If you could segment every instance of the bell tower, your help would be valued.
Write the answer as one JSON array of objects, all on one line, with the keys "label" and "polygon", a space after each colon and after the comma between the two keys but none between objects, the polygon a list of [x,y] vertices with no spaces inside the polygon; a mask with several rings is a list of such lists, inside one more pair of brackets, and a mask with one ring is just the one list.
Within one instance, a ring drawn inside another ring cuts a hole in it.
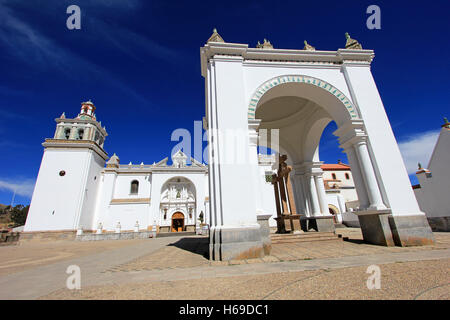
[{"label": "bell tower", "polygon": [[81,103],[81,109],[77,117],[68,119],[64,113],[54,121],[57,123],[54,138],[45,139],[44,145],[44,152],[27,219],[24,230],[25,232],[40,231],[72,231],[82,228],[86,230],[93,229],[93,221],[95,205],[100,174],[108,157],[103,147],[107,133],[104,127],[97,121],[95,112],[96,108],[91,100]]}]

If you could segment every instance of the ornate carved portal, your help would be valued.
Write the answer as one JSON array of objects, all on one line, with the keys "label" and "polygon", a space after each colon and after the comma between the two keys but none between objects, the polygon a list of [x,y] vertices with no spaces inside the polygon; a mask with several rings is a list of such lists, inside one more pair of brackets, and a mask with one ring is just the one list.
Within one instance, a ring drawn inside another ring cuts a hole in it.
[{"label": "ornate carved portal", "polygon": [[293,167],[287,165],[286,161],[287,159],[287,155],[279,155],[279,166],[277,174],[272,175],[272,183],[274,187],[275,196],[277,213],[277,233],[283,233],[297,231],[301,231],[300,219],[300,215],[297,214],[294,197],[290,176]]}]

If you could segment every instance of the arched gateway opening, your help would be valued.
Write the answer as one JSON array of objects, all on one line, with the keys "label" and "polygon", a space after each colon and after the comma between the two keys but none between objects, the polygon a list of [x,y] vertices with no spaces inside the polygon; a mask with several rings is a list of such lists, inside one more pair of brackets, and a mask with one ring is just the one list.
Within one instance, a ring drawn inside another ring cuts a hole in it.
[{"label": "arched gateway opening", "polygon": [[[335,217],[330,213],[321,166],[324,163],[319,160],[319,143],[324,129],[331,121],[335,121],[339,128],[346,124],[351,124],[357,121],[363,126],[357,110],[350,101],[343,93],[324,81],[319,79],[300,75],[289,75],[272,79],[259,86],[250,103],[248,115],[249,125],[258,131],[259,136],[263,129],[266,136],[271,136],[271,130],[276,130],[279,141],[278,149],[272,140],[266,147],[271,147],[277,153],[276,159],[283,159],[277,164],[279,173],[282,166],[289,168],[289,173],[284,173],[285,179],[275,176],[273,181],[277,214],[277,228],[279,233],[298,231],[334,231]],[[362,205],[367,209],[368,205],[363,184],[358,184],[356,188],[363,201]],[[379,192],[377,203],[378,208],[386,208]],[[355,171],[359,169],[355,163]]]},{"label": "arched gateway opening", "polygon": [[[347,155],[360,205],[356,213],[365,241],[380,245],[420,245],[433,243],[434,239],[424,214],[418,206],[397,144],[370,69],[374,54],[373,50],[363,50],[356,40],[347,37],[349,48],[332,51],[319,51],[308,45],[302,50],[274,49],[271,44],[251,49],[247,44],[227,43],[215,32],[201,49],[202,75],[205,79],[206,105],[204,124],[208,137],[208,150],[210,198],[210,258],[214,260],[228,260],[262,256],[270,251],[267,220],[274,212],[266,212],[262,195],[264,178],[261,174],[258,158],[258,137],[262,129],[279,129],[279,153],[287,156],[286,164],[292,168],[293,196],[298,214],[303,216],[308,225],[315,225],[319,231],[333,228],[333,220],[324,197],[325,193],[319,158],[318,147],[323,130],[330,121],[335,121],[338,129],[334,133],[338,138],[340,147]],[[242,144],[226,143],[225,130],[248,133]],[[239,163],[229,163],[229,154],[249,154],[248,161]]]}]

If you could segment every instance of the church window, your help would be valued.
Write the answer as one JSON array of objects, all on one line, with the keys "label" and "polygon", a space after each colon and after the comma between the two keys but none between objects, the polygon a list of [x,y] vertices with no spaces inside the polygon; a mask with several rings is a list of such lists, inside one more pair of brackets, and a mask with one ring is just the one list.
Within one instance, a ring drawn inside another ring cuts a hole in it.
[{"label": "church window", "polygon": [[138,194],[139,184],[139,183],[137,180],[133,180],[131,183],[131,187],[130,194]]},{"label": "church window", "polygon": [[348,181],[350,178],[350,177],[348,173],[345,173],[345,177]]},{"label": "church window", "polygon": [[70,138],[70,134],[71,130],[70,128],[66,128],[64,131],[65,137],[65,139],[69,139]]},{"label": "church window", "polygon": [[334,173],[332,173],[332,179],[335,180],[336,180],[336,174]]}]

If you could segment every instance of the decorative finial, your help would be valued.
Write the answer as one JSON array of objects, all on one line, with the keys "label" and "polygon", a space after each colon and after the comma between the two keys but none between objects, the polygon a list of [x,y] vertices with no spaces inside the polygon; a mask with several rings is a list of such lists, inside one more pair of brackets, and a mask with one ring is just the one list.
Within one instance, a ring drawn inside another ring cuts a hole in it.
[{"label": "decorative finial", "polygon": [[304,46],[303,50],[311,51],[315,51],[315,47],[314,47],[309,44],[308,44],[306,40],[304,40]]},{"label": "decorative finial", "polygon": [[64,111],[60,117],[61,119],[65,119],[66,118],[65,113]]},{"label": "decorative finial", "polygon": [[421,164],[419,161],[418,165],[418,169],[421,170],[423,169]]},{"label": "decorative finial", "polygon": [[351,38],[348,32],[346,32],[345,35],[346,39],[347,39],[345,47],[345,49],[351,49],[362,50],[362,47],[360,43],[356,40]]},{"label": "decorative finial", "polygon": [[450,130],[450,123],[447,118],[448,117],[444,117],[444,119],[443,117],[444,123],[441,127],[449,128]]},{"label": "decorative finial", "polygon": [[213,33],[207,41],[207,43],[212,42],[219,42],[224,43],[224,42],[223,38],[219,35],[216,28],[214,28],[213,31]]},{"label": "decorative finial", "polygon": [[273,49],[273,45],[270,42],[270,41],[265,38],[264,39],[263,44],[261,44],[258,40],[258,44],[257,44],[256,48],[267,49]]}]

